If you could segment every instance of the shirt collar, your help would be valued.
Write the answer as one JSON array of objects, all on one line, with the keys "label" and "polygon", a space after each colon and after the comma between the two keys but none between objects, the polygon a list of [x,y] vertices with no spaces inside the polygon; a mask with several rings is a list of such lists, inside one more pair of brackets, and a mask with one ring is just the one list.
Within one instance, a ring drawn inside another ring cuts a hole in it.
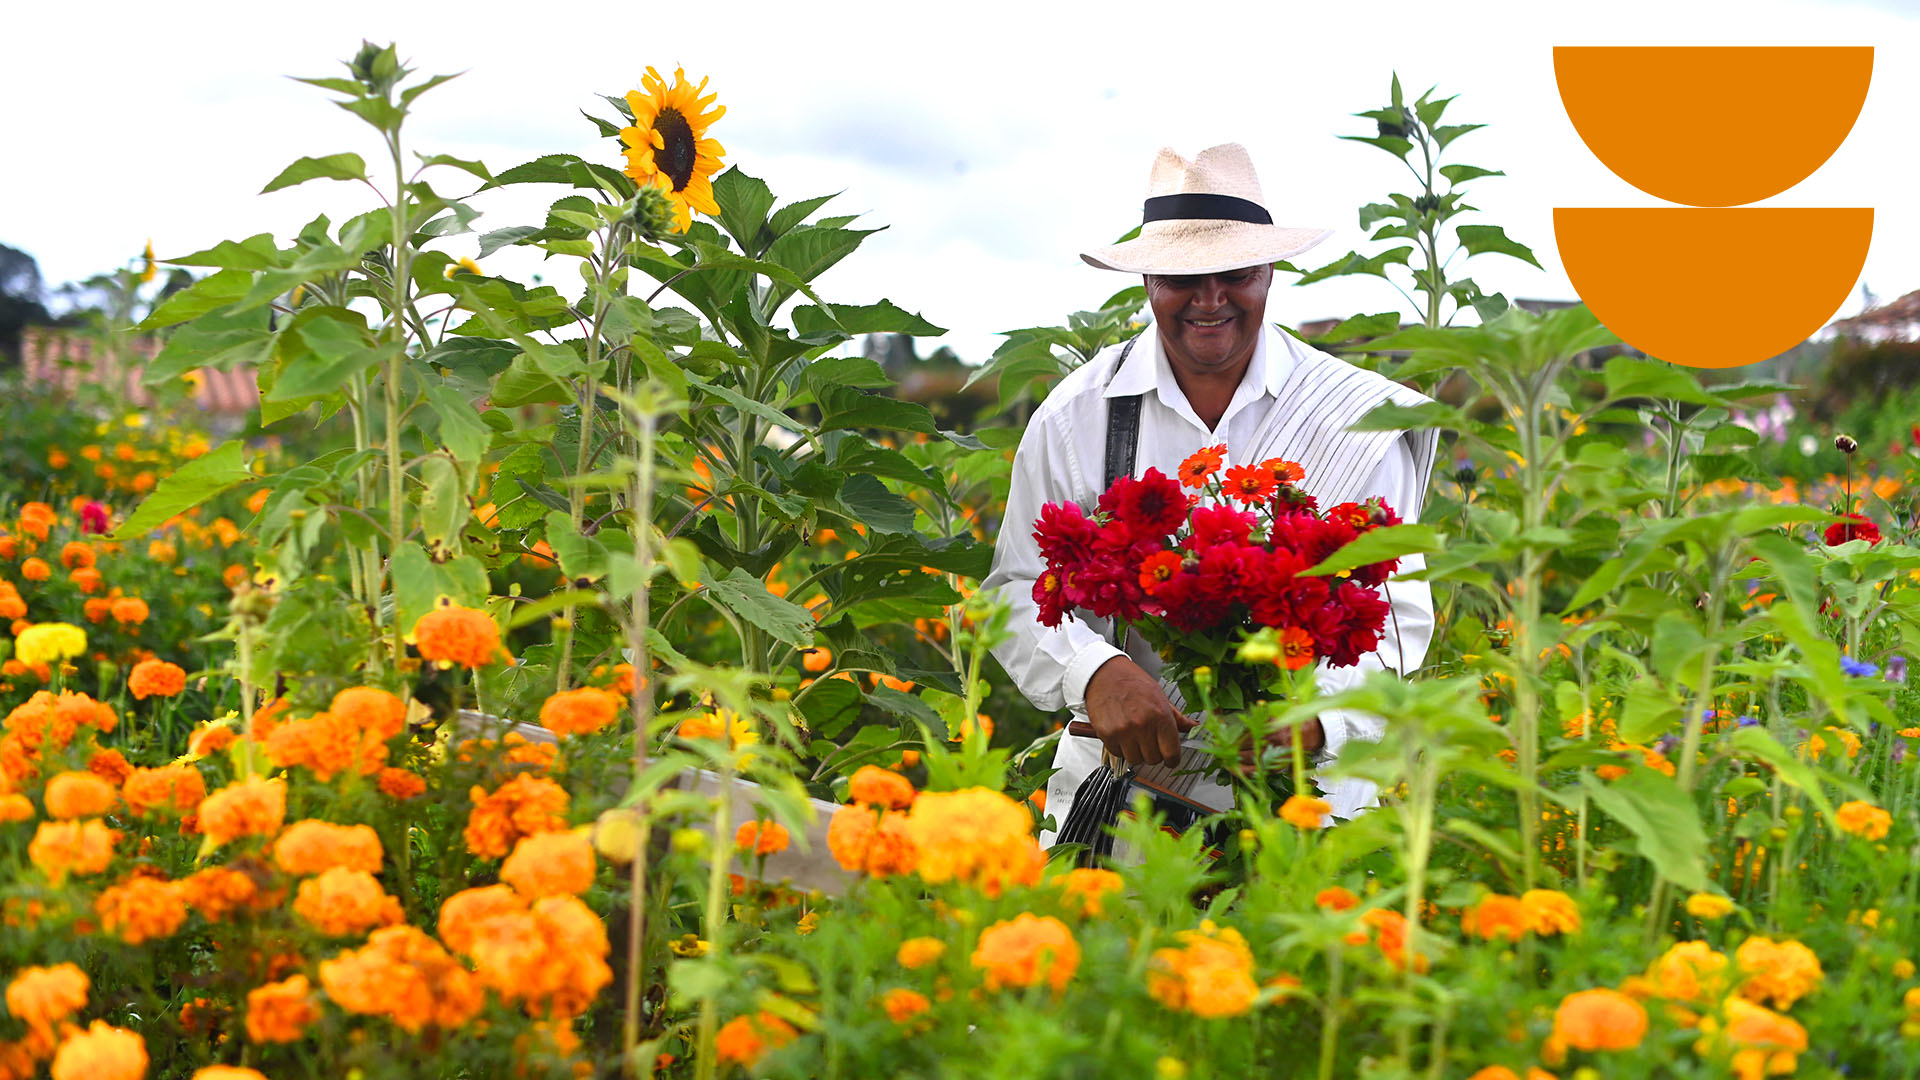
[{"label": "shirt collar", "polygon": [[[1175,380],[1156,327],[1149,326],[1144,335],[1146,340],[1132,350],[1103,391],[1103,397],[1110,398],[1157,392],[1163,404],[1202,427]],[[1274,326],[1267,325],[1258,339],[1248,370],[1222,419],[1222,425],[1235,413],[1263,394],[1278,397],[1295,363],[1291,336]]]}]

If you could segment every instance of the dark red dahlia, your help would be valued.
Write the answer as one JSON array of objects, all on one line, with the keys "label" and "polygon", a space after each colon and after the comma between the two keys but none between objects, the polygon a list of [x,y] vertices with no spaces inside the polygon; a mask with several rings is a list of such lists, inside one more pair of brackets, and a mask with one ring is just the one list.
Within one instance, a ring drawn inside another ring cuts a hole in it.
[{"label": "dark red dahlia", "polygon": [[1134,538],[1165,537],[1173,533],[1187,519],[1188,501],[1178,482],[1155,469],[1148,469],[1141,478],[1121,477],[1099,498],[1099,509],[1126,527]]},{"label": "dark red dahlia", "polygon": [[1830,525],[1824,532],[1824,541],[1827,546],[1835,546],[1856,539],[1865,539],[1871,544],[1878,544],[1882,538],[1877,526],[1866,516],[1858,513],[1842,514],[1843,520]]}]

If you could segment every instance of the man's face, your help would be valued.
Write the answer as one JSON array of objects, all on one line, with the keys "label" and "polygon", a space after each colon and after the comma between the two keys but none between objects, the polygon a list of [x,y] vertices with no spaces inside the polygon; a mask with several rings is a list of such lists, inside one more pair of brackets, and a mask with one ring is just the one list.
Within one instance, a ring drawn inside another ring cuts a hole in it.
[{"label": "man's face", "polygon": [[1264,322],[1264,312],[1272,275],[1270,265],[1263,264],[1214,274],[1185,276],[1145,275],[1149,302],[1170,363],[1178,371],[1199,376],[1229,372],[1251,358]]}]

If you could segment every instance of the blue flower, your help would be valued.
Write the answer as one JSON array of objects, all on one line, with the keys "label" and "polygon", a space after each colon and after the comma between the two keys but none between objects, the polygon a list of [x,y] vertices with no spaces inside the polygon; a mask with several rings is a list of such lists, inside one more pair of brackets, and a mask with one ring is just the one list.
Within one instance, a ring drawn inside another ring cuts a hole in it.
[{"label": "blue flower", "polygon": [[1759,725],[1760,721],[1758,716],[1748,715],[1740,718],[1738,721],[1738,727],[1751,727]]},{"label": "blue flower", "polygon": [[1850,676],[1859,677],[1870,677],[1876,675],[1880,669],[1874,664],[1856,660],[1850,657],[1843,657],[1840,662],[1844,673]]}]

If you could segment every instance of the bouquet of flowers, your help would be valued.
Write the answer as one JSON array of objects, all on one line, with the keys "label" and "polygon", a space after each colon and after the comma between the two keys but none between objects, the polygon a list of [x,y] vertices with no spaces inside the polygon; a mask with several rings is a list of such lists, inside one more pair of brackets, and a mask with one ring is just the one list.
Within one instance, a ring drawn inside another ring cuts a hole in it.
[{"label": "bouquet of flowers", "polygon": [[[1054,627],[1079,609],[1141,632],[1166,661],[1162,674],[1176,682],[1190,706],[1202,703],[1193,677],[1197,668],[1212,668],[1210,703],[1233,710],[1284,693],[1294,672],[1323,657],[1331,667],[1351,666],[1377,646],[1390,608],[1379,588],[1399,563],[1394,558],[1328,574],[1303,573],[1371,529],[1401,523],[1393,509],[1377,499],[1322,509],[1298,484],[1305,476],[1299,464],[1279,459],[1221,469],[1226,447],[1204,447],[1181,464],[1177,481],[1151,468],[1141,478],[1117,478],[1090,514],[1074,502],[1045,504],[1033,532],[1048,566],[1033,587],[1041,623]],[[1243,641],[1269,627],[1278,647],[1274,665],[1239,663]]]}]

